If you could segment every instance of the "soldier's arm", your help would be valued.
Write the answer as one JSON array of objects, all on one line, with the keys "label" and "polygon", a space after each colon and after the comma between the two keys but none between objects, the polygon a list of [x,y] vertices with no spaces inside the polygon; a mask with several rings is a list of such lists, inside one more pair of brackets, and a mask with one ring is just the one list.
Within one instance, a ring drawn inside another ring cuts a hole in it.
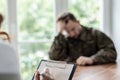
[{"label": "soldier's arm", "polygon": [[66,59],[68,57],[67,52],[67,46],[66,39],[62,34],[58,34],[60,35],[56,36],[53,42],[49,52],[49,58],[53,60],[62,60],[62,61]]},{"label": "soldier's arm", "polygon": [[98,52],[94,55],[92,57],[95,65],[96,64],[102,64],[106,63],[115,62],[116,60],[117,54],[114,44],[110,38],[103,33],[98,31],[96,31],[96,42],[98,50]]}]

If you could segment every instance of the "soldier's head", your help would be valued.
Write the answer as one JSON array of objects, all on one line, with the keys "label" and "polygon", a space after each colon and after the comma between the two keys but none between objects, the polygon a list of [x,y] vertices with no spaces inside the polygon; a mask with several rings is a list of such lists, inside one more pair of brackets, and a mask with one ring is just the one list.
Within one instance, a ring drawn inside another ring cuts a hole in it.
[{"label": "soldier's head", "polygon": [[[76,18],[73,14],[69,12],[65,12],[59,15],[57,19],[58,30],[59,32],[63,33],[64,35],[66,34],[68,37],[77,38],[78,35],[78,36],[81,30],[80,22]],[[64,34],[65,33],[65,34]]]}]

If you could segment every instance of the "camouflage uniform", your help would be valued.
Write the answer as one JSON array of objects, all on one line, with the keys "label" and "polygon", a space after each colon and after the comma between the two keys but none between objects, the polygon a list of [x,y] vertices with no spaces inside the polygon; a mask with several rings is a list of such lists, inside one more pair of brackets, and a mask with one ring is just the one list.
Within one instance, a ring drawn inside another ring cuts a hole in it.
[{"label": "camouflage uniform", "polygon": [[82,26],[82,31],[78,37],[77,39],[69,38],[65,38],[62,34],[58,34],[55,38],[49,52],[49,55],[50,59],[54,60],[58,60],[65,61],[75,62],[77,58],[81,57],[79,56],[83,56],[92,57],[93,58],[94,64],[101,64],[106,63],[115,62],[117,54],[113,43],[111,39],[103,33],[97,30],[90,28],[89,28]]}]

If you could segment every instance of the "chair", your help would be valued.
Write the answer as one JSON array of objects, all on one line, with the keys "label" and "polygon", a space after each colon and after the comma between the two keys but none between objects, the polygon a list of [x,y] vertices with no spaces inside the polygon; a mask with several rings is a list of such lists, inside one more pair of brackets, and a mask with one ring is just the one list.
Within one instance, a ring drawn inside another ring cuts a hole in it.
[{"label": "chair", "polygon": [[15,50],[10,44],[0,40],[0,80],[20,80],[20,72],[19,61],[19,57],[16,51]]}]

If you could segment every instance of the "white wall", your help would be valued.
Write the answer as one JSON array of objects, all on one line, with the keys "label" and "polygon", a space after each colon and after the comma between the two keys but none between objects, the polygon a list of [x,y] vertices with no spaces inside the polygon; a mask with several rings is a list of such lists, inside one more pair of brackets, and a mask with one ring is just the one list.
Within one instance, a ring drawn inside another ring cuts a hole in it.
[{"label": "white wall", "polygon": [[[117,52],[118,52],[118,54],[120,54],[120,0],[113,0],[112,4],[113,4],[113,7],[112,7],[112,14],[114,15],[112,16],[113,18],[112,18],[113,19],[113,25],[112,25],[112,29],[113,29],[113,38],[115,42],[115,44],[117,48]],[[118,57],[120,59],[120,57]],[[118,56],[120,56],[118,55]]]},{"label": "white wall", "polygon": [[119,3],[120,5],[120,0],[102,0],[103,2],[103,8],[102,6],[103,10],[102,8],[103,12],[102,15],[103,13],[103,20],[102,24],[103,26],[103,30],[102,31],[106,33],[110,38],[111,36],[111,38],[114,42],[118,55],[118,59],[120,59],[120,7]]},{"label": "white wall", "polygon": [[102,4],[102,17],[103,21],[102,19],[102,24],[103,28],[102,26],[102,31],[108,35],[109,37],[113,38],[112,32],[113,34],[112,29],[112,8],[113,4],[112,6],[112,0],[101,0],[103,1]]}]

